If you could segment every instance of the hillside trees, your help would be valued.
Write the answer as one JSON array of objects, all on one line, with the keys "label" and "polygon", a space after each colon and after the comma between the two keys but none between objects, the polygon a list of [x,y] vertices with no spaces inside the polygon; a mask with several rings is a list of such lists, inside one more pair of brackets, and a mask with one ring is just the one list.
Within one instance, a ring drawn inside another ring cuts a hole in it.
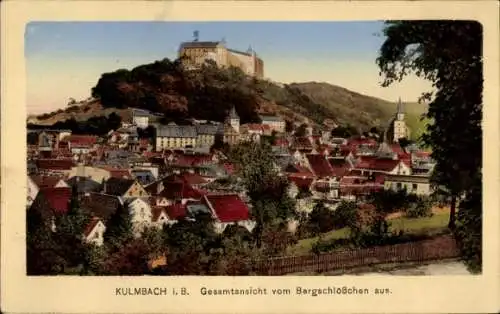
[{"label": "hillside trees", "polygon": [[[465,195],[466,205],[461,206],[463,213],[459,216],[462,229],[476,229],[474,221],[481,216],[480,204],[481,192],[481,180],[476,178],[481,177],[482,161],[482,132],[481,128],[483,76],[482,71],[482,27],[478,22],[470,21],[388,21],[384,29],[385,41],[381,47],[377,63],[384,77],[383,87],[401,80],[411,72],[432,82],[436,92],[423,94],[424,98],[431,100],[426,117],[431,121],[422,137],[424,143],[432,147],[432,157],[437,163],[433,176],[433,184],[445,187],[451,197],[451,211],[449,227],[455,228],[456,202]],[[466,245],[481,240],[481,232],[462,232],[475,240],[461,241]],[[481,247],[469,247],[479,251],[468,256],[480,256]],[[472,258],[468,260],[473,264],[480,264],[480,259]]]}]

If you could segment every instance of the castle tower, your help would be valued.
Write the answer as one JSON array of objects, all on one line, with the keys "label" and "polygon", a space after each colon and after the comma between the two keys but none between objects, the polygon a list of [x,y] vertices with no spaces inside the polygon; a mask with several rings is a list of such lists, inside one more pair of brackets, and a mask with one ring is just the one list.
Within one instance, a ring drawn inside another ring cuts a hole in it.
[{"label": "castle tower", "polygon": [[402,138],[407,138],[408,136],[408,130],[405,121],[405,115],[403,105],[400,98],[399,98],[397,106],[397,109],[396,116],[393,123],[393,142],[397,142]]},{"label": "castle tower", "polygon": [[236,112],[235,107],[233,106],[228,117],[227,118],[226,122],[237,132],[239,133],[240,121],[240,119],[237,113]]}]

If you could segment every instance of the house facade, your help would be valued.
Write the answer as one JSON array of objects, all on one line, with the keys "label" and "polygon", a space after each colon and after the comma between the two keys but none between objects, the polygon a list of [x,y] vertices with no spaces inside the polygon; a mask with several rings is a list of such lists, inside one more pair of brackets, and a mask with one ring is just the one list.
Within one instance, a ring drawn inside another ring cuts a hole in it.
[{"label": "house facade", "polygon": [[261,115],[259,116],[261,120],[263,125],[269,125],[270,129],[279,133],[284,133],[285,131],[285,122],[281,117],[274,115]]},{"label": "house facade", "polygon": [[196,147],[197,138],[197,134],[195,126],[189,125],[173,125],[162,125],[157,128],[156,137],[156,141],[155,145],[156,151],[161,151],[165,149],[170,149],[192,147]]},{"label": "house facade", "polygon": [[85,241],[88,243],[91,243],[97,246],[102,246],[104,243],[104,234],[106,230],[105,224],[104,223],[100,218],[94,217],[86,228],[84,232]]},{"label": "house facade", "polygon": [[415,194],[421,196],[429,196],[432,192],[431,184],[430,183],[430,179],[428,176],[410,175],[396,175],[392,174],[386,176],[384,186],[385,189],[394,191],[405,190],[408,192],[406,193]]},{"label": "house facade", "polygon": [[200,125],[196,125],[197,136],[196,141],[196,146],[199,147],[211,147],[215,142],[215,138],[217,134],[219,127],[218,125],[210,124],[198,124]]},{"label": "house facade", "polygon": [[131,216],[131,220],[133,227],[134,236],[139,237],[145,229],[151,225],[153,217],[152,209],[149,203],[143,199],[139,198],[135,198],[130,200],[126,205]]}]

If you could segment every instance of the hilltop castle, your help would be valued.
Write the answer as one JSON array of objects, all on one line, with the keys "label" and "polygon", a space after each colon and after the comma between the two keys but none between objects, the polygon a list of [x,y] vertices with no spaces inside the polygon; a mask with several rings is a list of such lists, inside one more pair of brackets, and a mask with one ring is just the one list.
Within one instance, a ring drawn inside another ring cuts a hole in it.
[{"label": "hilltop castle", "polygon": [[227,67],[232,66],[240,68],[245,74],[259,78],[264,78],[264,62],[258,57],[256,53],[251,47],[245,52],[227,48],[224,40],[218,41],[198,41],[198,32],[195,32],[193,41],[181,43],[178,53],[179,58],[184,57],[187,66],[194,67],[199,66],[210,60],[214,61],[219,67]]}]

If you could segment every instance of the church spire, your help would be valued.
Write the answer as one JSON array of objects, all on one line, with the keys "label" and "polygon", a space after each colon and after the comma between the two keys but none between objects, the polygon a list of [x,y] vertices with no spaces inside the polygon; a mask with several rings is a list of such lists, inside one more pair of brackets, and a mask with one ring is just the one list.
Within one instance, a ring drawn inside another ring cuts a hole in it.
[{"label": "church spire", "polygon": [[239,119],[239,118],[238,114],[237,114],[234,106],[233,106],[230,112],[229,118],[232,119]]},{"label": "church spire", "polygon": [[404,110],[403,105],[401,101],[401,99],[399,96],[397,107],[397,113],[400,114],[404,113]]}]

